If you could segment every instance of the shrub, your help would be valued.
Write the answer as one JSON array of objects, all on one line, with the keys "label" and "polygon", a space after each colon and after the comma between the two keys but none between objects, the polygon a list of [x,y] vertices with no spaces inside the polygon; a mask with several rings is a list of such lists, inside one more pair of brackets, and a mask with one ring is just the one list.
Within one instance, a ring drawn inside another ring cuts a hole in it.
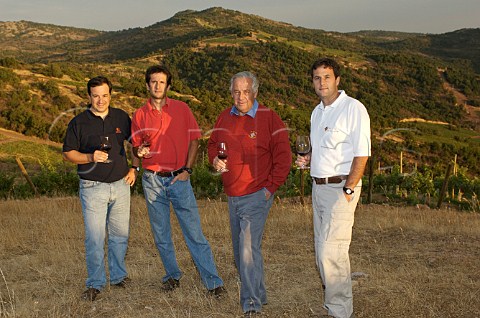
[{"label": "shrub", "polygon": [[197,198],[215,198],[223,193],[223,186],[221,180],[221,176],[212,172],[209,165],[208,161],[205,161],[195,166],[194,171],[191,177],[191,181],[194,192]]},{"label": "shrub", "polygon": [[[43,167],[38,174],[31,176],[31,179],[39,195],[47,196],[51,197],[56,196],[67,196],[76,195],[78,192],[78,176],[75,171],[71,171],[51,170]],[[13,177],[11,183],[7,186],[5,186],[6,191],[2,191],[6,182],[0,174],[0,182],[2,182],[2,186],[0,189],[0,198],[11,198],[22,199],[34,197],[34,192],[26,181],[17,184],[13,184]],[[10,179],[6,178],[8,182]],[[8,194],[6,196],[2,194]]]},{"label": "shrub", "polygon": [[9,68],[17,68],[19,67],[19,63],[15,58],[11,57],[0,58],[0,66],[1,66]]},{"label": "shrub", "polygon": [[[275,195],[281,197],[286,197],[301,196],[301,178],[302,170],[294,168],[290,172],[284,184],[279,187]],[[312,186],[312,181],[310,175],[310,170],[304,170],[304,196],[311,196]]]},{"label": "shrub", "polygon": [[36,187],[39,194],[48,196],[75,195],[78,193],[78,189],[79,179],[77,173],[74,171],[54,171],[47,169],[42,169],[39,174],[32,177],[32,181]]},{"label": "shrub", "polygon": [[14,181],[15,177],[13,176],[8,175],[4,172],[0,172],[0,197],[1,199],[5,199],[10,198],[12,194]]}]

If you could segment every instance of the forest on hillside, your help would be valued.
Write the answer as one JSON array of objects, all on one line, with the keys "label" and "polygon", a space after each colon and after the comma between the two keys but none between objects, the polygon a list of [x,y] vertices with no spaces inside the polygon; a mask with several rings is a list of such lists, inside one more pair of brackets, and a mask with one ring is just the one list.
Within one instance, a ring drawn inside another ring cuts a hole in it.
[{"label": "forest on hillside", "polygon": [[[393,164],[399,151],[405,148],[425,154],[423,160],[433,165],[446,156],[452,157],[456,154],[461,154],[459,164],[468,167],[471,173],[480,172],[475,164],[480,158],[478,139],[463,137],[452,138],[448,144],[434,139],[418,142],[417,133],[429,133],[428,128],[420,128],[411,123],[401,123],[400,119],[413,117],[436,121],[447,122],[451,133],[463,129],[478,131],[478,123],[465,120],[468,116],[463,105],[458,105],[453,94],[443,88],[442,83],[446,80],[467,96],[474,96],[467,102],[472,105],[479,104],[480,88],[477,76],[466,62],[444,62],[443,77],[439,70],[439,65],[426,57],[404,54],[373,53],[365,56],[367,63],[362,63],[355,67],[348,65],[344,66],[340,87],[365,104],[371,117],[373,135],[377,137],[374,141],[374,148],[382,149],[377,158],[386,165]],[[310,112],[318,102],[311,86],[309,68],[316,55],[286,44],[273,42],[246,47],[212,46],[198,52],[181,46],[171,50],[160,60],[172,69],[174,76],[172,90],[191,106],[201,127],[206,131],[212,127],[218,114],[231,103],[228,88],[230,76],[240,70],[253,70],[260,79],[259,101],[276,110],[292,131],[303,134],[309,131]],[[73,92],[84,104],[86,100],[85,79],[101,74],[111,77],[115,85],[114,89],[125,101],[121,106],[130,112],[141,105],[146,93],[143,74],[148,63],[136,61],[118,65],[80,64],[68,62],[41,64],[27,64],[12,58],[1,58],[0,64],[0,126],[26,134],[61,142],[69,119],[75,112],[63,117],[52,127],[52,122],[62,113],[80,106],[62,92],[62,86],[69,85],[74,87]],[[377,138],[397,128],[412,128],[399,133],[403,143]],[[44,77],[38,80],[25,79],[21,74],[22,69]]]},{"label": "forest on hillside", "polygon": [[[369,31],[347,34],[302,28],[222,8],[212,8],[200,12],[189,10],[145,28],[136,28],[113,32],[103,32],[38,24],[23,21],[17,25],[18,34],[10,35],[11,30],[0,23],[0,35],[3,45],[0,49],[0,126],[28,135],[62,142],[68,120],[86,106],[86,80],[99,74],[108,76],[114,83],[113,106],[122,108],[131,113],[143,103],[146,96],[144,70],[153,63],[163,63],[169,66],[174,75],[171,96],[188,102],[204,132],[212,127],[220,111],[232,104],[228,90],[230,76],[239,71],[250,70],[257,74],[260,81],[259,101],[276,110],[294,135],[308,133],[311,111],[318,102],[312,88],[309,72],[312,62],[320,56],[335,57],[343,66],[340,88],[364,103],[371,116],[374,156],[382,167],[398,164],[399,153],[404,151],[411,165],[430,166],[438,173],[443,173],[449,162],[457,155],[457,162],[471,176],[479,175],[480,145],[480,76],[478,72],[478,46],[476,39],[480,29],[462,30],[437,36],[397,32]],[[413,118],[444,124],[423,124],[404,120]],[[44,30],[47,37],[38,37],[36,30]]]}]

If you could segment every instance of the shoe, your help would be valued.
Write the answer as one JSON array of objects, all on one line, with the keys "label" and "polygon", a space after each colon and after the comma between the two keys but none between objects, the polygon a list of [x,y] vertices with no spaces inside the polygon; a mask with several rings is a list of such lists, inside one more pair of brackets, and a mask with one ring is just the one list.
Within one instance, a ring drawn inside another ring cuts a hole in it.
[{"label": "shoe", "polygon": [[208,294],[216,298],[221,298],[225,296],[227,292],[225,288],[222,286],[220,286],[213,289],[209,290],[208,289]]},{"label": "shoe", "polygon": [[178,287],[180,283],[179,280],[173,278],[169,278],[168,280],[162,283],[162,290],[166,292],[172,291]]},{"label": "shoe", "polygon": [[114,284],[111,284],[111,286],[119,287],[121,288],[125,288],[131,283],[131,279],[129,277],[125,277],[123,280],[118,283]]},{"label": "shoe", "polygon": [[82,296],[81,296],[83,300],[94,301],[99,293],[100,293],[100,290],[90,287],[82,293]]},{"label": "shoe", "polygon": [[248,311],[244,313],[244,317],[256,317],[261,316],[261,312],[258,312],[254,310],[250,310],[252,311]]}]

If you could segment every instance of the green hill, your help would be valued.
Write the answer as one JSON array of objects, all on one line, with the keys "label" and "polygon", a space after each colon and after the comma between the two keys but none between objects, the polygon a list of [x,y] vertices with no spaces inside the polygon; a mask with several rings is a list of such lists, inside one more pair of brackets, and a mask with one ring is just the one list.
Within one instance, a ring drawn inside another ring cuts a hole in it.
[{"label": "green hill", "polygon": [[[344,68],[340,87],[365,104],[371,117],[375,145],[382,142],[380,161],[390,165],[397,157],[395,153],[407,146],[428,154],[428,165],[459,154],[459,163],[466,165],[471,173],[479,173],[480,169],[470,164],[480,159],[478,139],[463,136],[478,136],[480,132],[480,56],[479,29],[466,29],[438,35],[379,31],[364,31],[352,33],[342,33],[302,28],[231,10],[212,8],[202,11],[189,10],[177,13],[171,18],[146,27],[110,32],[103,32],[27,22],[0,22],[0,126],[26,134],[61,141],[67,121],[75,114],[74,108],[86,106],[85,82],[89,77],[104,73],[114,81],[113,105],[132,112],[141,105],[145,96],[144,71],[147,66],[161,62],[169,65],[174,74],[173,93],[190,104],[202,128],[206,131],[212,127],[219,112],[231,104],[228,88],[230,75],[243,70],[251,70],[258,75],[261,83],[259,101],[275,109],[292,130],[292,135],[308,131],[311,111],[318,101],[311,87],[309,69],[312,62],[320,56],[331,56],[339,60]],[[441,139],[415,135],[412,123],[400,122],[406,118],[416,118],[447,123],[453,133]],[[399,133],[396,139],[385,142],[380,137],[397,128],[413,129],[407,137]],[[466,131],[457,136],[454,131]]]}]

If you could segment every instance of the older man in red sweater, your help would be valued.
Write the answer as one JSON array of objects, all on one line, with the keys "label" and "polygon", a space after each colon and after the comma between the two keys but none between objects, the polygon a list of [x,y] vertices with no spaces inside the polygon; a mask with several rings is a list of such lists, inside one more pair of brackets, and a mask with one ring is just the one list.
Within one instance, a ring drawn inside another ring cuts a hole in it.
[{"label": "older man in red sweater", "polygon": [[[284,183],[290,170],[292,159],[287,129],[278,115],[272,110],[258,103],[256,99],[259,85],[256,77],[251,72],[240,72],[232,77],[230,89],[235,104],[221,113],[217,121],[208,143],[209,160],[217,171],[223,171],[228,168],[227,172],[222,172],[222,179],[228,199],[231,232],[235,262],[241,281],[240,302],[246,317],[261,313],[262,305],[267,303],[267,298],[264,280],[263,260],[261,248],[261,243],[265,224],[273,199],[273,195],[280,185]],[[217,144],[224,141],[228,146],[228,159],[218,159]]]}]

